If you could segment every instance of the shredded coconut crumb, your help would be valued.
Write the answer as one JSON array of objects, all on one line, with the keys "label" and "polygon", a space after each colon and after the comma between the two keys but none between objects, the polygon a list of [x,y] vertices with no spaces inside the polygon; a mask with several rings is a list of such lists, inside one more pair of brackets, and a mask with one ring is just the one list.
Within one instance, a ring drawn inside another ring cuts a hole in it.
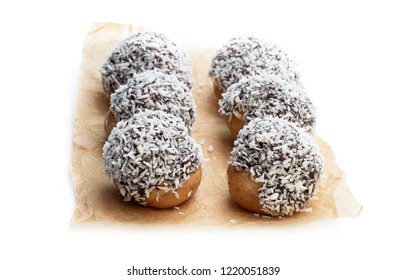
[{"label": "shredded coconut crumb", "polygon": [[125,201],[133,199],[137,202],[142,203],[152,190],[156,188],[166,191],[171,191],[178,197],[178,188],[189,178],[191,173],[197,170],[203,158],[201,148],[188,134],[188,130],[181,119],[161,111],[154,111],[146,110],[126,120],[119,121],[109,136],[103,147],[103,154],[106,173],[114,179]]},{"label": "shredded coconut crumb", "polygon": [[145,109],[154,110],[160,110],[178,117],[182,119],[190,131],[196,118],[196,106],[191,93],[188,87],[177,79],[175,75],[166,74],[157,70],[149,70],[139,74],[135,74],[133,78],[128,79],[127,83],[118,88],[110,97],[110,110],[114,115],[117,120],[126,119],[130,118],[135,114],[144,111]]},{"label": "shredded coconut crumb", "polygon": [[207,151],[211,153],[212,151],[213,153],[214,149],[213,145],[209,145],[207,148]]},{"label": "shredded coconut crumb", "polygon": [[184,83],[191,89],[193,84],[192,79],[191,72],[186,53],[164,35],[159,33],[151,32],[139,32],[128,37],[118,44],[100,70],[104,89],[110,95],[122,85],[126,83],[128,79],[133,77],[134,73],[140,73],[149,70],[158,69],[163,72],[175,75],[180,81]]},{"label": "shredded coconut crumb", "polygon": [[308,208],[304,208],[299,210],[299,212],[309,213],[312,212],[312,208],[310,207]]},{"label": "shredded coconut crumb", "polygon": [[263,185],[258,191],[259,202],[262,206],[262,212],[272,216],[289,216],[304,209],[315,193],[315,187],[323,171],[323,160],[316,142],[306,131],[289,122],[276,118],[266,117],[262,119],[252,119],[239,133],[231,153],[230,164],[238,171],[244,171]]},{"label": "shredded coconut crumb", "polygon": [[277,76],[263,73],[258,75],[246,76],[240,79],[240,81],[230,86],[223,95],[223,99],[219,100],[219,113],[224,116],[242,118],[246,123],[255,118],[262,118],[266,116],[277,117],[292,122],[298,126],[303,128],[309,130],[314,126],[315,120],[315,108],[307,94],[296,85],[289,84]]},{"label": "shredded coconut crumb", "polygon": [[264,72],[275,74],[288,82],[297,84],[299,81],[299,75],[295,68],[295,63],[276,45],[267,41],[247,35],[233,38],[218,50],[212,60],[211,66],[209,70],[209,74],[214,82],[221,88],[222,92],[226,91],[228,87],[237,82],[244,76],[252,74],[258,74]]}]

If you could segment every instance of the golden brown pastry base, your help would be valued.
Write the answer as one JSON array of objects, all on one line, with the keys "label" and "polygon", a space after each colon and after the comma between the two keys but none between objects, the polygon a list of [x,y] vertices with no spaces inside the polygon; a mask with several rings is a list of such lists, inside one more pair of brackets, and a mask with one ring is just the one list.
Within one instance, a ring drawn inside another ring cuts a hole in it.
[{"label": "golden brown pastry base", "polygon": [[109,111],[104,121],[104,129],[107,136],[110,135],[111,132],[117,123],[117,122],[112,112],[110,111]]},{"label": "golden brown pastry base", "polygon": [[239,131],[243,128],[245,123],[243,119],[232,116],[230,120],[227,116],[227,126],[229,127],[230,131],[234,138],[235,139],[237,138]]},{"label": "golden brown pastry base", "polygon": [[202,176],[202,169],[200,166],[196,171],[191,174],[189,179],[179,188],[177,192],[179,197],[176,197],[173,192],[156,189],[153,190],[145,201],[147,206],[158,208],[171,208],[175,206],[179,205],[189,199],[196,191],[200,184]]},{"label": "golden brown pastry base", "polygon": [[262,184],[254,182],[252,178],[247,174],[243,171],[236,171],[230,164],[227,169],[228,183],[229,191],[233,200],[239,205],[244,208],[250,211],[255,213],[266,214],[262,209],[262,207],[259,202],[258,191]]},{"label": "golden brown pastry base", "polygon": [[213,92],[215,96],[219,99],[222,99],[222,91],[214,82],[213,85]]}]

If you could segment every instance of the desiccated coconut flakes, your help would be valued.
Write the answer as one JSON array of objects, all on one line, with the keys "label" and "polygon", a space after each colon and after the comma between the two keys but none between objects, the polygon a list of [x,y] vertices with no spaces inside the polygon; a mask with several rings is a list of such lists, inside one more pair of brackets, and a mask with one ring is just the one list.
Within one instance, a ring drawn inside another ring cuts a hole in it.
[{"label": "desiccated coconut flakes", "polygon": [[133,116],[133,115],[146,109],[153,110],[160,110],[178,117],[184,121],[190,131],[196,118],[196,106],[191,93],[188,87],[177,79],[174,75],[167,74],[157,70],[149,70],[136,75],[135,73],[134,77],[129,79],[126,84],[118,88],[110,97],[110,110],[114,115],[117,120],[127,119]]},{"label": "desiccated coconut flakes", "polygon": [[255,119],[249,122],[239,133],[230,156],[230,164],[238,171],[244,171],[263,186],[258,190],[258,198],[264,212],[272,216],[289,216],[304,209],[315,193],[315,186],[322,173],[324,163],[317,144],[306,131],[289,122],[276,118],[266,117],[262,119]]},{"label": "desiccated coconut flakes", "polygon": [[161,111],[154,111],[146,110],[126,120],[119,121],[109,136],[103,147],[103,154],[106,173],[115,180],[125,201],[134,200],[142,204],[151,191],[156,188],[161,190],[173,192],[175,196],[178,196],[177,190],[189,177],[191,173],[197,170],[203,159],[201,148],[188,134],[188,130],[181,119]]},{"label": "desiccated coconut flakes", "polygon": [[246,75],[255,74],[266,72],[277,75],[288,82],[297,84],[299,80],[299,75],[295,68],[295,63],[276,45],[270,42],[248,35],[244,35],[239,37],[234,37],[218,50],[213,58],[209,71],[209,74],[214,82],[221,88],[222,92],[226,91],[228,87],[237,82]]},{"label": "desiccated coconut flakes", "polygon": [[230,86],[223,95],[223,99],[219,100],[219,113],[224,116],[242,118],[246,123],[253,119],[268,116],[280,118],[294,123],[300,127],[309,130],[313,127],[316,119],[315,108],[307,94],[297,86],[289,84],[277,76],[264,73],[261,74],[245,76],[238,82]]},{"label": "desiccated coconut flakes", "polygon": [[126,83],[128,79],[133,77],[134,73],[140,73],[149,70],[158,69],[163,72],[175,75],[180,81],[184,83],[191,89],[193,84],[191,74],[191,70],[187,58],[186,53],[164,35],[156,32],[139,32],[128,37],[119,43],[102,66],[100,70],[103,86],[107,94],[111,95],[118,88]]}]

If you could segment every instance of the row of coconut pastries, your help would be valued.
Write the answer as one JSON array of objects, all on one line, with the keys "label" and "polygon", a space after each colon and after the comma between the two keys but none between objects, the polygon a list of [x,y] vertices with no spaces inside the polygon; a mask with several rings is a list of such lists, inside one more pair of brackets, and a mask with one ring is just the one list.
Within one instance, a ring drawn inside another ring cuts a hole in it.
[{"label": "row of coconut pastries", "polygon": [[103,147],[105,171],[111,178],[126,201],[134,201],[142,205],[160,208],[168,208],[175,207],[190,198],[199,186],[202,175],[201,167],[202,157],[202,149],[189,134],[196,119],[196,107],[191,91],[193,83],[189,63],[185,52],[163,34],[152,32],[139,32],[120,42],[100,69],[104,89],[110,99],[110,113],[105,126],[108,138]]},{"label": "row of coconut pastries", "polygon": [[233,38],[220,48],[213,57],[209,73],[213,81],[214,93],[219,99],[219,112],[225,119],[235,140],[231,153],[227,172],[229,191],[234,201],[242,207],[255,213],[281,217],[290,216],[298,212],[311,212],[311,202],[315,197],[317,186],[323,171],[323,160],[318,144],[311,135],[315,122],[315,109],[309,97],[303,90],[295,64],[281,48],[269,41],[247,35]]}]

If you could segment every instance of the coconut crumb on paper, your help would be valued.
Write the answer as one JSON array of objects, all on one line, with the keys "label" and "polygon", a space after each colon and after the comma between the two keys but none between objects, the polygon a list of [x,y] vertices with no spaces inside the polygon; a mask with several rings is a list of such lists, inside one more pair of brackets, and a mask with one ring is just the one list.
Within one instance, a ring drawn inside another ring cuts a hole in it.
[{"label": "coconut crumb on paper", "polygon": [[[94,156],[100,153],[104,140],[104,121],[109,108],[109,99],[100,93],[104,91],[101,82],[99,69],[120,40],[138,31],[139,27],[124,24],[96,23],[91,28],[84,42],[82,60],[77,95],[71,166],[73,187],[76,198],[76,206],[72,221],[76,223],[103,222],[143,225],[186,224],[209,225],[230,225],[230,220],[236,220],[240,224],[266,224],[306,222],[329,218],[348,217],[357,217],[362,207],[349,190],[344,174],[338,167],[331,147],[313,132],[312,136],[319,144],[326,163],[323,177],[317,187],[319,199],[311,202],[312,213],[299,213],[285,219],[256,219],[248,212],[231,203],[227,187],[227,169],[230,152],[233,146],[233,140],[225,121],[215,109],[218,103],[218,98],[214,96],[211,81],[207,74],[215,50],[189,45],[183,45],[190,58],[193,78],[196,84],[201,85],[201,90],[207,93],[196,98],[197,116],[192,137],[196,139],[202,139],[216,147],[216,161],[205,160],[202,181],[194,196],[182,205],[182,211],[188,215],[182,215],[171,209],[155,209],[139,206],[131,202],[123,202],[120,194],[104,170],[102,157]],[[93,155],[97,160],[92,159],[89,155]],[[86,124],[78,120],[87,120]]]}]

